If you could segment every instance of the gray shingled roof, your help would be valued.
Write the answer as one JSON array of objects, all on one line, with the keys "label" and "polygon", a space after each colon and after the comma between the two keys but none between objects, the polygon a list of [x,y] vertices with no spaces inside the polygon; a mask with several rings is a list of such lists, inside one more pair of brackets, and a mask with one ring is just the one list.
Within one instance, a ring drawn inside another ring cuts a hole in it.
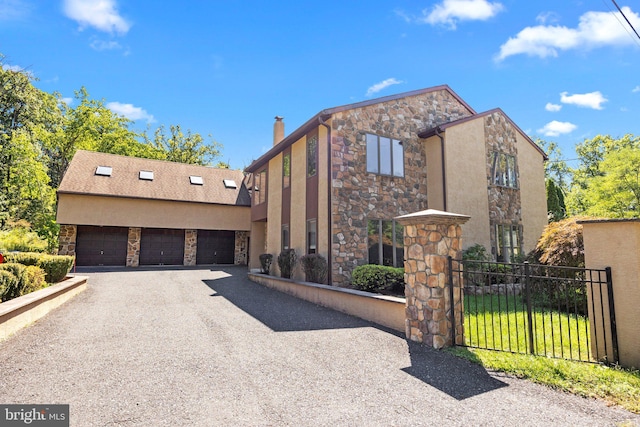
[{"label": "gray shingled roof", "polygon": [[[58,193],[96,195],[116,197],[151,199],[229,205],[250,206],[250,197],[244,182],[244,175],[242,171],[146,159],[79,150],[73,158],[58,189]],[[112,168],[112,176],[102,176],[96,175],[97,166],[107,166]],[[153,181],[143,180],[139,178],[140,171],[153,171]],[[190,183],[190,176],[202,176],[203,185],[194,185]],[[237,188],[226,188],[223,180],[234,180]]]}]

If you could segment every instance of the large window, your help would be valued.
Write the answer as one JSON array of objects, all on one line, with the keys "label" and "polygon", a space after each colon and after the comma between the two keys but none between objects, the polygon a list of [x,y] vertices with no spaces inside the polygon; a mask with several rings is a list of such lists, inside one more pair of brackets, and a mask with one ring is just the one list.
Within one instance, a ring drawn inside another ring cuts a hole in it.
[{"label": "large window", "polygon": [[496,240],[496,249],[497,261],[502,262],[515,262],[517,257],[521,254],[520,233],[521,226],[509,224],[498,224],[495,226]]},{"label": "large window", "polygon": [[307,139],[307,176],[310,177],[316,175],[317,171],[317,148],[318,136],[313,136]]},{"label": "large window", "polygon": [[284,154],[283,159],[283,186],[284,188],[289,187],[290,183],[291,167],[291,154],[292,153],[288,152]]},{"label": "large window", "polygon": [[403,226],[392,220],[376,220],[368,220],[368,260],[369,264],[376,264],[388,266],[400,267],[404,267],[404,243]]},{"label": "large window", "polygon": [[366,134],[367,170],[369,172],[384,175],[388,175],[400,177],[404,177],[404,155],[402,141],[371,134]]},{"label": "large window", "polygon": [[311,219],[307,221],[307,231],[306,229],[307,237],[307,254],[315,254],[317,251],[317,224],[316,219]]},{"label": "large window", "polygon": [[492,156],[491,160],[492,184],[494,185],[517,188],[516,161],[515,157],[504,153],[492,152],[491,155]]}]

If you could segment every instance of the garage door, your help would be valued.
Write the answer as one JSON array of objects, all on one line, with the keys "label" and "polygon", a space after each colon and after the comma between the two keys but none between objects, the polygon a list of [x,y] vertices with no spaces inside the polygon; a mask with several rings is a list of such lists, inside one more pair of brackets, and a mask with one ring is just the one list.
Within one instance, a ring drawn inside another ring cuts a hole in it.
[{"label": "garage door", "polygon": [[197,245],[196,264],[234,264],[235,239],[235,231],[213,230],[198,230],[197,239]]},{"label": "garage door", "polygon": [[124,227],[107,227],[85,226],[77,226],[76,249],[76,264],[80,266],[125,266],[127,254],[128,228]]},{"label": "garage door", "polygon": [[140,265],[183,265],[184,259],[184,230],[162,229],[142,229],[141,234],[141,241],[139,261]]}]

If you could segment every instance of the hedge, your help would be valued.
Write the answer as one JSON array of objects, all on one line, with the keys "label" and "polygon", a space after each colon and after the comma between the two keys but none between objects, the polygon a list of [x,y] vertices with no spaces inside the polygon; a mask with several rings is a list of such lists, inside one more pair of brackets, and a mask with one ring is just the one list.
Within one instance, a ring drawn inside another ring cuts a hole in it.
[{"label": "hedge", "polygon": [[7,296],[5,300],[5,295],[8,294],[9,290],[17,288],[18,282],[17,277],[8,270],[0,269],[0,298],[2,302],[9,299]]},{"label": "hedge", "polygon": [[321,254],[309,254],[301,257],[300,260],[302,267],[305,273],[305,277],[306,281],[316,283],[324,283],[327,277],[328,267],[326,259]]},{"label": "hedge", "polygon": [[28,285],[28,277],[26,271],[27,267],[21,264],[15,263],[5,263],[0,265],[0,269],[9,272],[14,276],[15,280],[10,281],[9,285],[4,290],[2,297],[2,302],[21,296],[23,289]]},{"label": "hedge", "polygon": [[63,280],[72,268],[74,260],[73,256],[52,255],[30,252],[8,253],[5,257],[6,262],[11,263],[16,263],[28,266],[36,266],[44,270],[46,276],[45,279],[47,283],[57,283]]},{"label": "hedge", "polygon": [[351,284],[355,289],[372,292],[378,292],[384,290],[393,290],[400,293],[404,288],[404,269],[371,264],[356,267],[352,273]]}]

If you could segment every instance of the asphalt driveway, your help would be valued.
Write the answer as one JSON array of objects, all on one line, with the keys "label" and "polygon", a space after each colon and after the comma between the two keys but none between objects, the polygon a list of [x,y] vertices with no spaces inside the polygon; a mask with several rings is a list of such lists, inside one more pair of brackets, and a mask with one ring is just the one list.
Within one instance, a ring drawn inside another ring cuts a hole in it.
[{"label": "asphalt driveway", "polygon": [[245,268],[234,267],[221,269],[167,268],[90,272],[89,289],[33,325],[0,344],[0,403],[69,403],[72,426],[287,426],[323,425],[327,426],[526,425],[640,425],[640,417],[596,401],[569,395],[499,374],[488,373],[480,367],[442,352],[438,352],[406,341],[404,337],[362,320],[305,302],[247,281]]}]

